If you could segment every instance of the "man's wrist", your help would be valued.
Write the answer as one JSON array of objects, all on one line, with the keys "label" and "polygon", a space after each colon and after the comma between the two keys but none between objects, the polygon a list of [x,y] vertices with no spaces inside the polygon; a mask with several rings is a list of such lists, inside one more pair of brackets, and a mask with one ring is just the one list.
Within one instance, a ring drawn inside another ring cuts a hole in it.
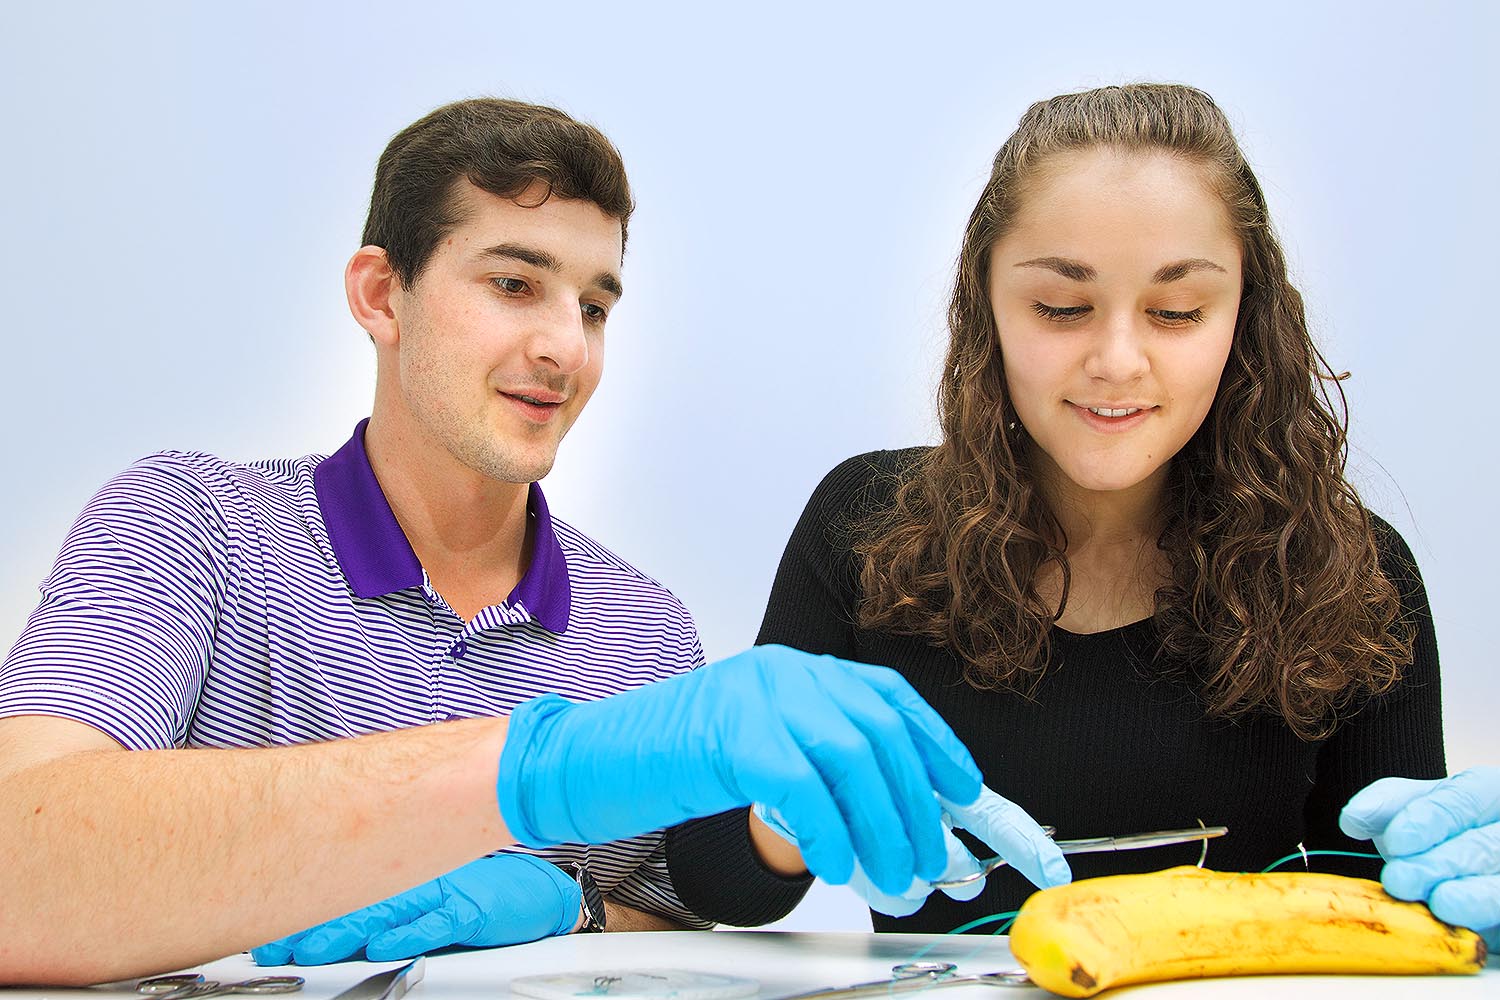
[{"label": "man's wrist", "polygon": [[580,911],[571,933],[591,933],[602,932],[606,929],[607,915],[602,895],[587,868],[583,864],[571,863],[560,867],[578,884],[580,891]]}]

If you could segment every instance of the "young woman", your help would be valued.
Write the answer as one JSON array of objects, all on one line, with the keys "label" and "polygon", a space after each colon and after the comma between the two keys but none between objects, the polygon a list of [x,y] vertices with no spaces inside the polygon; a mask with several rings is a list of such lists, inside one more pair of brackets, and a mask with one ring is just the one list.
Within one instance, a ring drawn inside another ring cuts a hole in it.
[{"label": "young woman", "polygon": [[[1204,92],[1182,86],[1129,85],[1058,97],[1032,106],[1002,149],[967,227],[949,314],[951,339],[939,394],[941,444],[858,456],[836,467],[817,489],[790,539],[758,640],[894,667],[941,713],[976,757],[988,785],[1067,838],[1225,824],[1230,834],[1208,844],[1208,867],[1253,872],[1302,849],[1371,851],[1360,838],[1381,833],[1410,798],[1469,801],[1468,826],[1500,821],[1500,771],[1466,773],[1456,790],[1427,783],[1378,784],[1339,826],[1345,803],[1378,778],[1438,779],[1445,774],[1437,650],[1424,588],[1408,548],[1393,529],[1364,509],[1344,475],[1345,431],[1337,379],[1314,347],[1260,188],[1221,112]],[[707,918],[748,925],[782,916],[806,889],[794,851],[742,811],[682,826],[669,836],[668,859],[681,899]],[[1000,869],[971,901],[918,891],[911,917],[874,912],[875,929],[943,933],[977,917],[1016,909],[1033,887],[1011,869]],[[1069,858],[1075,878],[1198,862],[1194,845]],[[1314,867],[1375,877],[1380,862],[1317,856]],[[1462,852],[1453,874],[1494,875],[1496,864]],[[1493,910],[1500,893],[1493,881],[1470,893]]]}]

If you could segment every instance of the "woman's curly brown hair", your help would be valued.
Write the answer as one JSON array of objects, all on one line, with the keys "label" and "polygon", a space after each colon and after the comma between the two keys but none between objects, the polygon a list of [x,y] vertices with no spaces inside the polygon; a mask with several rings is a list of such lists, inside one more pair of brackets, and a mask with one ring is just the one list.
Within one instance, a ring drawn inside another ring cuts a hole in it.
[{"label": "woman's curly brown hair", "polygon": [[[1029,691],[1049,663],[1049,631],[1066,605],[1070,581],[1065,533],[1036,488],[1024,433],[1017,436],[987,283],[991,249],[1013,224],[1019,203],[1043,162],[1058,153],[1098,146],[1167,152],[1204,166],[1229,212],[1243,251],[1242,297],[1232,345],[1214,405],[1199,430],[1173,461],[1159,548],[1165,553],[1172,581],[1155,593],[1155,627],[1167,653],[1209,665],[1197,679],[1210,714],[1232,717],[1269,709],[1305,739],[1327,735],[1344,708],[1393,686],[1411,656],[1412,634],[1401,620],[1399,594],[1381,571],[1369,516],[1344,476],[1347,413],[1339,380],[1310,340],[1300,295],[1288,280],[1284,254],[1272,230],[1264,196],[1223,114],[1206,93],[1180,85],[1140,84],[1091,90],[1034,104],[995,157],[992,175],[968,223],[948,315],[951,339],[938,397],[943,439],[902,478],[893,506],[861,522],[854,550],[862,560],[859,625],[918,636],[957,653],[973,686]],[[1062,571],[1062,598],[1056,607],[1039,595],[1038,580],[1050,565]],[[1327,386],[1339,392],[1337,416]]]}]

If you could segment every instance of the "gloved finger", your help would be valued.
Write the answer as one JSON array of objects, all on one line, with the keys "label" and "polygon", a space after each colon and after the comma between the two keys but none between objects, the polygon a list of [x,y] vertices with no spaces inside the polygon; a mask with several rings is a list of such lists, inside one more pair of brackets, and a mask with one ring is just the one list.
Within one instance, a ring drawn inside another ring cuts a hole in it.
[{"label": "gloved finger", "polygon": [[252,959],[258,966],[286,965],[292,963],[292,943],[301,938],[301,932],[252,949],[251,954]]},{"label": "gloved finger", "polygon": [[1410,802],[1390,821],[1383,834],[1385,848],[1394,856],[1406,856],[1425,851],[1467,830],[1500,821],[1500,768],[1473,768],[1442,780],[1427,794]]},{"label": "gloved finger", "polygon": [[[960,879],[970,875],[978,875],[981,870],[977,860],[965,846],[952,833],[945,821],[944,832],[948,861],[940,881]],[[986,884],[985,878],[980,877],[962,885],[942,889],[944,893],[955,900],[966,901],[973,899],[982,893]]]},{"label": "gloved finger", "polygon": [[895,806],[902,819],[912,849],[915,878],[928,880],[938,878],[947,861],[941,822],[941,812],[933,793],[932,784],[912,737],[899,712],[865,681],[847,673],[830,671],[815,676],[815,680],[845,709],[851,722],[864,734],[874,752],[878,769],[885,777]]},{"label": "gloved finger", "polygon": [[1443,882],[1434,888],[1428,904],[1434,915],[1447,923],[1470,928],[1480,932],[1487,940],[1500,929],[1500,873],[1458,878]]},{"label": "gloved finger", "polygon": [[336,962],[355,956],[361,951],[367,940],[366,936],[357,932],[345,925],[331,927],[321,926],[309,932],[292,951],[292,960],[299,965],[318,965]]},{"label": "gloved finger", "polygon": [[1382,883],[1391,895],[1405,900],[1427,900],[1437,886],[1450,880],[1474,876],[1500,875],[1500,822],[1477,829],[1467,830],[1422,853],[1394,858],[1385,865],[1381,874]]},{"label": "gloved finger", "polygon": [[1382,836],[1391,820],[1412,801],[1426,794],[1440,783],[1441,779],[1423,780],[1395,777],[1388,777],[1374,781],[1352,797],[1340,813],[1339,826],[1345,834],[1355,839],[1368,840]]},{"label": "gloved finger", "polygon": [[1020,806],[985,788],[976,803],[966,806],[944,803],[955,824],[978,837],[1039,889],[1071,882],[1071,870],[1062,852],[1036,821]]},{"label": "gloved finger", "polygon": [[812,874],[831,884],[847,884],[854,868],[854,849],[846,821],[823,779],[791,736],[783,728],[774,726],[765,734],[769,749],[752,767],[736,766],[736,783],[755,801],[763,802],[782,816],[790,829],[798,831],[796,839],[805,864]]},{"label": "gloved finger", "polygon": [[[846,825],[855,855],[874,885],[886,892],[901,893],[911,884],[915,869],[915,854],[905,820],[897,806],[889,780],[879,764],[869,737],[846,716],[844,706],[825,698],[799,698],[782,706],[783,720],[828,789]],[[935,808],[931,819],[936,826],[938,819]],[[793,829],[802,829],[793,819]],[[920,766],[914,760],[908,766]]]},{"label": "gloved finger", "polygon": [[883,914],[900,917],[914,913],[923,906],[930,891],[928,883],[919,879],[913,879],[907,893],[900,895],[888,894],[875,887],[857,864],[849,884],[851,889],[858,893],[870,908]]},{"label": "gloved finger", "polygon": [[[455,944],[470,943],[480,923],[477,913],[470,914],[467,918],[454,907],[446,906],[427,913],[412,922],[380,933],[371,939],[365,949],[366,957],[371,961],[389,961],[409,958]],[[498,941],[494,944],[514,943]]]},{"label": "gloved finger", "polygon": [[952,801],[966,803],[974,801],[982,784],[982,776],[969,751],[939,714],[919,695],[906,679],[892,669],[855,663],[856,672],[880,692],[887,702],[900,712],[925,767],[930,785],[939,795]]},{"label": "gloved finger", "polygon": [[372,937],[417,918],[431,907],[440,905],[441,895],[434,881],[321,924],[304,932],[292,948],[292,958],[299,965],[316,965],[337,962],[358,954]]}]

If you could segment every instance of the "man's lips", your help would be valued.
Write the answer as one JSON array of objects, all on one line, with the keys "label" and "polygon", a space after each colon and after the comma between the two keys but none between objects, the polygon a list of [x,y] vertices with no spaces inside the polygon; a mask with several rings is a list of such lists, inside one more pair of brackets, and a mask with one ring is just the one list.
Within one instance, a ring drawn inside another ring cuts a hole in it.
[{"label": "man's lips", "polygon": [[561,405],[568,398],[555,393],[542,392],[512,393],[503,391],[498,393],[525,419],[535,424],[547,424],[560,412]]},{"label": "man's lips", "polygon": [[513,391],[499,390],[501,394],[534,405],[548,405],[552,406],[559,405],[566,400],[566,396],[559,393],[538,389],[520,391]]}]

